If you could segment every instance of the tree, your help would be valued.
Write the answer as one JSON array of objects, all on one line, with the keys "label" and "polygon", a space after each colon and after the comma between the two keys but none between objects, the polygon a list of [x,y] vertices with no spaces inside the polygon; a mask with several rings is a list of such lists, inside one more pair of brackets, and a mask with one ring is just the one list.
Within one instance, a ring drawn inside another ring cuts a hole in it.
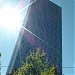
[{"label": "tree", "polygon": [[35,51],[34,53],[34,51],[30,51],[30,55],[27,55],[26,60],[26,62],[21,66],[23,67],[19,68],[18,69],[16,72],[15,70],[13,75],[56,75],[56,69],[54,65],[50,67],[49,68],[48,62],[48,58],[45,57],[46,53],[45,54],[44,49],[41,53],[39,48],[38,47]]}]

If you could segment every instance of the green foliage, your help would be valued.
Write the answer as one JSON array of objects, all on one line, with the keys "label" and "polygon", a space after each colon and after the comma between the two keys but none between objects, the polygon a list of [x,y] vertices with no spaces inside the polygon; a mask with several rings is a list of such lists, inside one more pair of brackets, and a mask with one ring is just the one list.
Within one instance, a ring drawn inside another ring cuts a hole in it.
[{"label": "green foliage", "polygon": [[50,68],[43,72],[41,72],[41,75],[57,75],[56,72],[56,67],[54,65],[50,67]]},{"label": "green foliage", "polygon": [[21,66],[23,67],[19,68],[18,69],[16,72],[15,70],[13,75],[56,75],[55,72],[56,72],[55,69],[56,69],[55,66],[51,66],[49,69],[48,60],[47,58],[45,59],[46,52],[45,54],[44,49],[40,54],[40,49],[38,48],[37,47],[36,52],[32,51],[30,51],[30,55],[27,55],[26,60],[26,62]]}]

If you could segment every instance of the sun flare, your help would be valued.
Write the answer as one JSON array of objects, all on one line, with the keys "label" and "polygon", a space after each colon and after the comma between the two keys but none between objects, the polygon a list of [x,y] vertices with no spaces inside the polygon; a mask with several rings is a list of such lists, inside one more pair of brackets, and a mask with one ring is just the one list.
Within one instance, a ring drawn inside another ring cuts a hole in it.
[{"label": "sun flare", "polygon": [[8,7],[6,7],[1,10],[0,11],[0,27],[7,28],[5,29],[10,30],[14,31],[18,28],[20,28],[21,22],[21,15],[20,14],[16,9]]}]

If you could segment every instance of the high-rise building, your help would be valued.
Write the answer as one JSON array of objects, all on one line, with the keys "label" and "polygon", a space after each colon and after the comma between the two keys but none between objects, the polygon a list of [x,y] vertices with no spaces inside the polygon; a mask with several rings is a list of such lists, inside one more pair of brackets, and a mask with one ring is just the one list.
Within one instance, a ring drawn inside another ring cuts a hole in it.
[{"label": "high-rise building", "polygon": [[33,2],[29,7],[27,13],[27,14],[24,20],[23,25],[22,27],[17,41],[15,47],[10,61],[9,66],[7,70],[7,73],[5,74],[9,74],[12,73],[13,68],[14,69],[16,69],[22,66],[22,62],[23,60],[24,62],[27,55],[28,53],[29,55],[30,50],[35,50],[36,48],[40,48],[42,50],[44,49],[46,53],[46,55],[50,61],[49,63],[51,64],[55,64],[59,73],[61,73],[61,75],[62,75],[62,14],[61,7],[55,4],[48,0],[35,0],[37,1],[31,0],[31,2]]}]

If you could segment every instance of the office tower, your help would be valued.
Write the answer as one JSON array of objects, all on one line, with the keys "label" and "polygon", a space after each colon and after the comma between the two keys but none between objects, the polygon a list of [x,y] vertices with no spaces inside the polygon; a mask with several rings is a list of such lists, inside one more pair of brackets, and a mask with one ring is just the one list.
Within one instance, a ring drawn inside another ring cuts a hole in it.
[{"label": "office tower", "polygon": [[11,58],[7,72],[7,74],[13,73],[12,72],[12,70],[16,69],[22,66],[22,61],[25,61],[25,59],[27,55],[28,53],[29,55],[30,50],[35,50],[36,48],[40,48],[42,50],[44,49],[46,53],[46,55],[50,61],[49,63],[52,64],[56,65],[58,72],[62,74],[62,18],[61,13],[62,15],[61,9],[62,8],[48,0],[31,0],[32,3],[31,4],[28,9],[27,14],[24,20],[23,25],[20,32],[18,39],[15,46],[14,51],[12,55],[12,58]]}]

